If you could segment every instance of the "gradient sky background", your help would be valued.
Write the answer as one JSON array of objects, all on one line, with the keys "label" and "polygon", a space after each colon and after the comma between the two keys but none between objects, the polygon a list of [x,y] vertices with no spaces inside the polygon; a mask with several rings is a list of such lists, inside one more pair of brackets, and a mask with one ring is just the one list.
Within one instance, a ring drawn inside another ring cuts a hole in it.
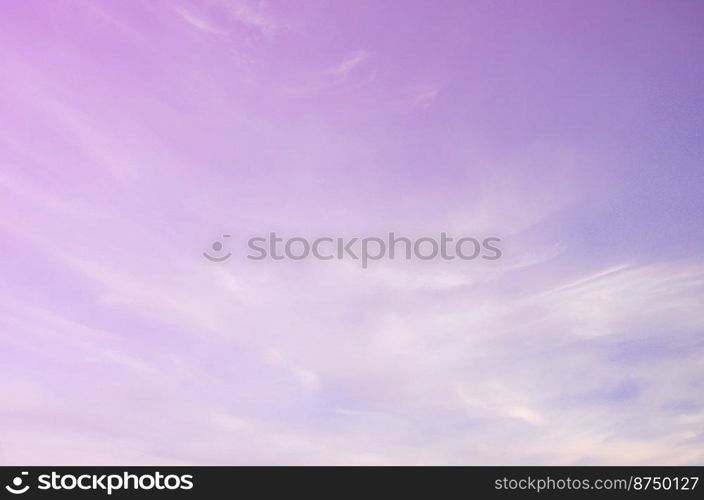
[{"label": "gradient sky background", "polygon": [[[0,464],[704,464],[704,63],[704,2],[695,1],[328,1],[22,1],[0,0]],[[409,236],[494,234],[503,238],[504,257],[496,262],[378,261],[365,271],[350,261],[252,262],[244,258],[246,238],[273,231],[283,235],[371,236],[392,231]],[[233,257],[222,265],[206,262],[201,253],[227,232]]]}]

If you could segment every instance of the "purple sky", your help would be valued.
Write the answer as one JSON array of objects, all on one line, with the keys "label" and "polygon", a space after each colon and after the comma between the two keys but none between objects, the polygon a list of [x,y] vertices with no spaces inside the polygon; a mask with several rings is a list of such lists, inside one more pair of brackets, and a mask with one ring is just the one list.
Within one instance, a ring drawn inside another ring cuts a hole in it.
[{"label": "purple sky", "polygon": [[[10,1],[0,1],[0,391],[0,464],[704,464],[704,139],[704,3],[697,1],[500,1],[402,0]],[[246,238],[272,232],[285,236],[439,235],[499,235],[505,255],[498,262],[376,261],[366,271],[351,261],[254,262],[244,259]],[[214,265],[200,255],[225,232],[234,258]]]}]

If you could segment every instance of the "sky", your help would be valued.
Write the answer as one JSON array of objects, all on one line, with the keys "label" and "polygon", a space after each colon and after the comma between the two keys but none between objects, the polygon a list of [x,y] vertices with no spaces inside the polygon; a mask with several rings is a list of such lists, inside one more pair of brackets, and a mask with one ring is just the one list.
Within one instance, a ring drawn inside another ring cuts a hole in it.
[{"label": "sky", "polygon": [[[704,464],[704,69],[704,4],[698,1],[318,0],[0,1],[0,394],[0,463],[8,465],[234,465],[239,464],[350,465],[673,465]],[[500,260],[379,260],[362,269],[354,260],[247,260],[247,239],[273,232],[285,237],[439,236],[500,236]],[[216,240],[233,256],[220,264],[203,258]]]}]

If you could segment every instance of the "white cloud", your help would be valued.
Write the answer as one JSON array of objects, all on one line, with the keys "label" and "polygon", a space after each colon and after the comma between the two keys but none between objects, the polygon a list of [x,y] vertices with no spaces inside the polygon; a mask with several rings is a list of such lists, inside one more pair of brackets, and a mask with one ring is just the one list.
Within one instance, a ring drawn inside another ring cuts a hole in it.
[{"label": "white cloud", "polygon": [[338,78],[342,78],[348,75],[353,70],[369,59],[371,55],[367,50],[357,50],[348,55],[340,62],[332,67],[325,70],[325,73],[329,74]]},{"label": "white cloud", "polygon": [[184,8],[176,6],[174,7],[174,11],[192,26],[199,30],[216,35],[223,36],[227,34],[227,32],[217,28],[207,21],[193,14]]}]

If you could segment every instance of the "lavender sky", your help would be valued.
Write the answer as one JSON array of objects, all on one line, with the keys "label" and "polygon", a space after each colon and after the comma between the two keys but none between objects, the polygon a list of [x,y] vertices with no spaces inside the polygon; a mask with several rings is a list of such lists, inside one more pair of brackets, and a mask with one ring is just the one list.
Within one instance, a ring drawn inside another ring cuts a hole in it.
[{"label": "lavender sky", "polygon": [[[704,464],[704,139],[704,3],[696,1],[510,1],[393,0],[0,1],[0,464]],[[376,261],[366,271],[351,261],[252,262],[244,258],[246,238],[271,232],[292,236],[439,235],[499,235],[504,255],[498,262]],[[201,253],[227,232],[233,257],[220,265],[204,260]]]}]

